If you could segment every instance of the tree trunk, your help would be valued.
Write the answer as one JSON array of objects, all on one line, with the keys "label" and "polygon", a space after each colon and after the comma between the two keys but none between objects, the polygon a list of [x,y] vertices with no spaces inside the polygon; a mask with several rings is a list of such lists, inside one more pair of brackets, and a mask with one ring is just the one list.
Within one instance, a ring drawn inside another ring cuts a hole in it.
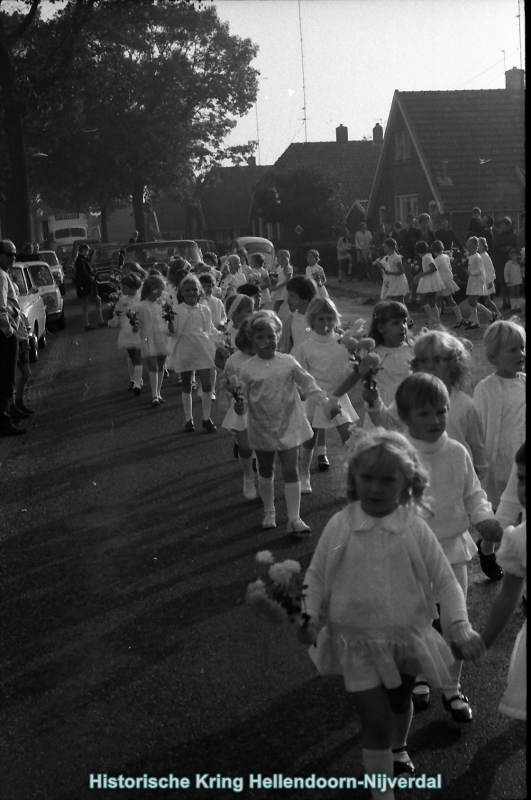
[{"label": "tree trunk", "polygon": [[25,244],[31,241],[30,202],[28,183],[27,163],[21,111],[16,102],[5,101],[4,106],[4,128],[6,135],[9,155],[11,183],[8,196],[8,227],[7,234],[14,242],[18,249],[22,249]]},{"label": "tree trunk", "polygon": [[144,193],[145,183],[142,177],[135,177],[133,184],[133,189],[132,200],[136,230],[138,231],[140,240],[146,241],[146,227],[144,211]]},{"label": "tree trunk", "polygon": [[100,218],[101,228],[101,239],[103,243],[107,243],[109,241],[108,228],[108,210],[106,202],[100,202],[100,210],[101,214]]}]

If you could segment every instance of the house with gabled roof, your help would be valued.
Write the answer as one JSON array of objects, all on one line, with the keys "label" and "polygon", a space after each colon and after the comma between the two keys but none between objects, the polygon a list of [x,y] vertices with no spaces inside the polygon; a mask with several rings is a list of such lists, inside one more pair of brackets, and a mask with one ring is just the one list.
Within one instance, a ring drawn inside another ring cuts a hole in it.
[{"label": "house with gabled roof", "polygon": [[406,214],[428,213],[434,218],[443,212],[449,216],[451,229],[459,236],[465,236],[473,207],[478,206],[497,220],[508,214],[517,224],[524,209],[525,195],[525,111],[524,104],[525,84],[524,71],[514,68],[506,72],[506,88],[497,90],[474,90],[409,92],[395,91],[386,129],[384,141],[366,212],[368,227],[373,230],[379,222],[405,221]]},{"label": "house with gabled roof", "polygon": [[[271,168],[277,172],[287,173],[304,168],[315,168],[325,176],[331,177],[338,190],[339,199],[346,210],[345,220],[348,227],[355,229],[360,221],[364,219],[367,205],[383,142],[383,128],[377,123],[373,130],[373,139],[349,140],[347,126],[339,125],[336,129],[336,140],[329,142],[317,142],[291,143]],[[264,236],[273,240],[277,244],[281,242],[285,247],[298,242],[299,238],[296,232],[285,230],[283,225],[277,226],[267,222],[260,216],[260,212],[255,203],[252,213],[253,235]]]}]

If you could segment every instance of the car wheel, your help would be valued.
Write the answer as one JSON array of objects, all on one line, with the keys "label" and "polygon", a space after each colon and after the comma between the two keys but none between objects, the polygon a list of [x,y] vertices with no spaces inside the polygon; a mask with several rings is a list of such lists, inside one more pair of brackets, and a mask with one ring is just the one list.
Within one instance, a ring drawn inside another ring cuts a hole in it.
[{"label": "car wheel", "polygon": [[63,310],[60,316],[57,320],[55,324],[56,328],[56,330],[64,330],[66,326],[65,314],[64,309]]},{"label": "car wheel", "polygon": [[38,361],[39,356],[38,347],[38,342],[37,337],[35,333],[29,333],[29,359],[30,363],[34,363]]},{"label": "car wheel", "polygon": [[47,339],[46,330],[45,328],[40,338],[38,338],[38,346],[41,350],[47,346]]}]

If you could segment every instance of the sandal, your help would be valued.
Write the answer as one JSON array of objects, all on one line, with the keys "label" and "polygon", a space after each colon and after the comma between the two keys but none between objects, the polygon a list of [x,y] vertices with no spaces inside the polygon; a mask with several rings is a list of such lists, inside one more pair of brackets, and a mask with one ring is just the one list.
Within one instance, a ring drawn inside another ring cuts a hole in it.
[{"label": "sandal", "polygon": [[[448,700],[443,693],[442,700],[444,709],[450,712],[454,721],[458,723],[470,723],[473,717],[472,710],[467,697],[460,691]],[[457,701],[465,705],[455,708],[452,704],[456,702]]]},{"label": "sandal", "polygon": [[[412,693],[412,700],[415,711],[421,711],[425,710],[429,707],[431,699],[431,688],[429,683],[425,679],[420,679],[415,681]],[[419,687],[425,687],[425,691],[416,692],[415,689]]]},{"label": "sandal", "polygon": [[395,754],[404,753],[407,758],[404,760],[393,760],[393,778],[405,777],[407,778],[416,776],[416,769],[407,752],[407,744],[404,747],[393,749],[391,753]]},{"label": "sandal", "polygon": [[298,538],[306,538],[311,535],[311,528],[299,518],[288,522],[287,527],[287,533],[294,536]]},{"label": "sandal", "polygon": [[270,511],[265,513],[263,518],[262,525],[262,529],[269,529],[276,528],[276,516],[274,511]]}]

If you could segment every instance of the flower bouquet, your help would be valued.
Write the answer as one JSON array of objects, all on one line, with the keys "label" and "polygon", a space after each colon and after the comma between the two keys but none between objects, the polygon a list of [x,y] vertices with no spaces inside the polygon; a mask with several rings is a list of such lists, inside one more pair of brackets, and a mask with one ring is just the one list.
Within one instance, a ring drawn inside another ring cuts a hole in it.
[{"label": "flower bouquet", "polygon": [[132,327],[137,327],[138,325],[138,313],[134,311],[127,311],[126,315]]},{"label": "flower bouquet", "polygon": [[249,584],[246,591],[245,602],[259,615],[265,616],[269,621],[275,624],[281,624],[286,618],[291,622],[303,623],[309,619],[305,605],[304,590],[306,586],[302,584],[301,567],[297,561],[291,560],[276,562],[272,553],[268,551],[262,551],[256,554],[256,560],[258,568],[258,576],[257,580]]},{"label": "flower bouquet", "polygon": [[374,339],[363,336],[363,320],[356,320],[354,329],[345,331],[342,336],[341,342],[347,349],[352,358],[353,366],[354,370],[361,373],[364,377],[364,385],[368,388],[375,388],[374,377],[381,365],[381,359],[379,355],[373,351],[376,346]]},{"label": "flower bouquet", "polygon": [[226,392],[233,397],[235,402],[242,402],[244,397],[243,392],[243,385],[235,373],[233,373],[223,378],[222,385]]},{"label": "flower bouquet", "polygon": [[[114,292],[109,295],[108,300],[108,306],[110,313],[111,318],[114,314],[116,305],[121,296],[121,292]],[[117,313],[120,314],[120,312]]]},{"label": "flower bouquet", "polygon": [[173,322],[175,317],[175,312],[171,303],[167,302],[163,302],[162,307],[162,317],[168,324]]}]

